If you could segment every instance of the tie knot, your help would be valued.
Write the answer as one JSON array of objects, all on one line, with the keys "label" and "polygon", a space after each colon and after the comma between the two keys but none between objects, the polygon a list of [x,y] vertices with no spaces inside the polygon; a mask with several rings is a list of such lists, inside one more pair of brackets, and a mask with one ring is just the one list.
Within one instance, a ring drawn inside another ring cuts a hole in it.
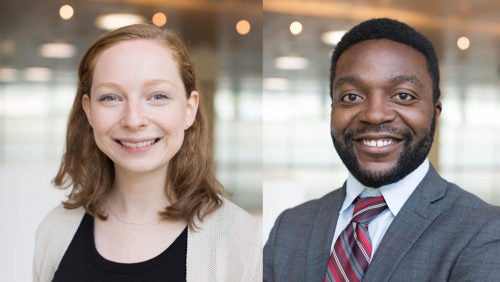
[{"label": "tie knot", "polygon": [[386,209],[387,205],[382,195],[378,197],[367,197],[363,198],[357,197],[354,202],[355,206],[354,208],[352,221],[360,223],[365,224],[369,223],[372,219]]}]

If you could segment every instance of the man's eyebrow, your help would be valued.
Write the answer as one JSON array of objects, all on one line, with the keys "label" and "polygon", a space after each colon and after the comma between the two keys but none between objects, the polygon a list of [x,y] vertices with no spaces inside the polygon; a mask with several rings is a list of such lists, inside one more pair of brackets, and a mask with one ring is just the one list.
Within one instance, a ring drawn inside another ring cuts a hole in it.
[{"label": "man's eyebrow", "polygon": [[336,89],[340,87],[344,84],[349,83],[353,83],[358,82],[362,79],[359,78],[359,76],[344,76],[346,77],[341,77],[337,80],[334,82],[334,86],[333,89]]},{"label": "man's eyebrow", "polygon": [[415,76],[413,75],[397,75],[388,80],[391,82],[409,82],[421,88],[425,88],[424,84]]},{"label": "man's eyebrow", "polygon": [[[413,75],[395,75],[389,79],[389,82],[409,82],[421,88],[425,88],[424,84],[415,76]],[[346,77],[341,77],[337,80],[334,82],[334,86],[333,89],[337,89],[343,85],[347,83],[358,83],[363,80],[358,76],[344,76]]]}]

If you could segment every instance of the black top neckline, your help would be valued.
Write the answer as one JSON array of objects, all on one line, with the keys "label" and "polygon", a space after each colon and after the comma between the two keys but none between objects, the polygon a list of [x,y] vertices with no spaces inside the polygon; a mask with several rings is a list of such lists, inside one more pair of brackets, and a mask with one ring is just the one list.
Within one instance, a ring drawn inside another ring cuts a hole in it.
[{"label": "black top neckline", "polygon": [[92,240],[85,240],[88,244],[85,248],[87,257],[90,263],[103,270],[118,273],[123,273],[123,274],[147,271],[151,269],[166,265],[179,254],[186,251],[187,243],[187,238],[188,228],[186,227],[170,246],[167,247],[163,252],[152,258],[141,262],[131,263],[121,263],[112,261],[105,258],[99,253],[95,245],[94,230],[94,218],[86,213],[82,221],[82,225],[86,225],[84,229],[84,237],[88,238],[92,238]]}]

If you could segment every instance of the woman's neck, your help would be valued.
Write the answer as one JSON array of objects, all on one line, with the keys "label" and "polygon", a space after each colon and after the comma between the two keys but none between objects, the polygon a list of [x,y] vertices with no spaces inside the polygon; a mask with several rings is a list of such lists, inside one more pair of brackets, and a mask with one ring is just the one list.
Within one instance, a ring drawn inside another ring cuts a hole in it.
[{"label": "woman's neck", "polygon": [[113,190],[110,195],[107,202],[112,211],[129,220],[142,220],[150,218],[166,208],[170,203],[167,198],[165,193],[165,189],[167,178],[166,173],[166,169],[152,172],[142,173],[125,172],[119,169],[115,169],[115,182],[113,186]]}]

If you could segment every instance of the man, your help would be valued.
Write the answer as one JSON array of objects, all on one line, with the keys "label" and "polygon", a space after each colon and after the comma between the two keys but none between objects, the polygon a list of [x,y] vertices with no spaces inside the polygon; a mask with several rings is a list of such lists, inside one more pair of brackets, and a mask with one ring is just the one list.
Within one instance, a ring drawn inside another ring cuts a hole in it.
[{"label": "man", "polygon": [[350,173],[343,187],[324,196],[283,212],[277,219],[264,248],[264,281],[386,281],[500,281],[500,208],[489,205],[478,198],[441,178],[427,159],[441,110],[438,61],[433,46],[424,36],[405,24],[391,19],[375,19],[361,23],[348,32],[337,46],[332,56],[330,90],[332,100],[331,133],[335,148]]}]

